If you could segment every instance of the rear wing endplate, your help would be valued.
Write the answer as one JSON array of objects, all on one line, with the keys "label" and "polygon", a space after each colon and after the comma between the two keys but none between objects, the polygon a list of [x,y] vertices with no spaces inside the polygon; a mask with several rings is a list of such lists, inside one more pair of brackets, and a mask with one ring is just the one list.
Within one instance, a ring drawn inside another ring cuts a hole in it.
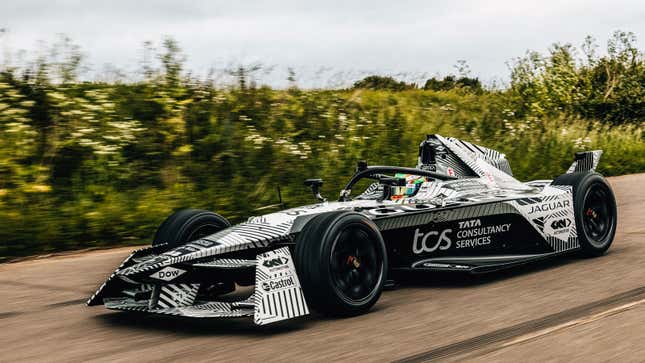
[{"label": "rear wing endplate", "polygon": [[577,152],[573,162],[567,171],[567,173],[595,171],[598,164],[601,156],[603,152],[602,150],[595,150],[593,151]]}]

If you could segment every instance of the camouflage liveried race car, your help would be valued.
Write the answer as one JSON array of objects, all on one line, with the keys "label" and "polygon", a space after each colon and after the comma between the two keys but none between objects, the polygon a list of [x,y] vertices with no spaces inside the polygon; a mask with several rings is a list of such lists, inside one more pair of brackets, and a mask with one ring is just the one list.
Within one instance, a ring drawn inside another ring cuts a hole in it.
[{"label": "camouflage liveried race car", "polygon": [[[161,224],[150,247],[135,251],[126,259],[88,301],[88,305],[102,304],[111,309],[204,318],[252,317],[260,325],[306,315],[312,309],[323,314],[350,315],[364,313],[378,300],[387,278],[401,271],[449,271],[486,272],[577,251],[589,256],[602,255],[613,242],[617,219],[616,203],[610,184],[595,170],[602,151],[578,152],[568,171],[552,180],[519,181],[514,178],[505,156],[493,150],[454,138],[430,135],[420,144],[417,167],[372,166],[360,161],[354,174],[342,190],[338,201],[328,202],[320,194],[321,179],[310,179],[305,182],[313,191],[318,203],[249,218],[246,222],[232,226],[224,217],[209,211],[186,209],[174,213]],[[359,194],[352,196],[352,188],[365,178],[374,181]],[[255,286],[245,295],[237,293],[245,286]]]}]

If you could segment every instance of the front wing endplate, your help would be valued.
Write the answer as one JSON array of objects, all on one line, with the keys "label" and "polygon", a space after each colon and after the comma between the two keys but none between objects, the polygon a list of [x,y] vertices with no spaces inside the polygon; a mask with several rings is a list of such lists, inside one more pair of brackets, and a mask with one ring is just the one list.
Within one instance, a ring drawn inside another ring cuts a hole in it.
[{"label": "front wing endplate", "polygon": [[257,255],[256,262],[256,281],[254,299],[255,307],[254,322],[259,325],[263,325],[309,314],[309,312],[302,289],[300,285],[293,261],[288,246]]}]

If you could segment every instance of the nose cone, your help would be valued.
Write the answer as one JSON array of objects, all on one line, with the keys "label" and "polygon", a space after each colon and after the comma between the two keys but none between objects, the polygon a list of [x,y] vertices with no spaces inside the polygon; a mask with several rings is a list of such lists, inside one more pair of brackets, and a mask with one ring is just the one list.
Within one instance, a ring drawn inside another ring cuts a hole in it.
[{"label": "nose cone", "polygon": [[169,265],[172,257],[165,254],[159,255],[125,268],[117,270],[116,274],[120,276],[124,276],[133,277],[140,274],[144,272],[151,273],[155,270],[157,270],[164,266]]},{"label": "nose cone", "polygon": [[292,224],[292,220],[275,225],[267,223],[243,223],[226,229],[201,239],[189,243],[119,270],[117,274],[121,276],[134,277],[146,274],[148,275],[164,267],[189,262],[211,256],[245,249],[266,247],[273,241],[287,238]]}]

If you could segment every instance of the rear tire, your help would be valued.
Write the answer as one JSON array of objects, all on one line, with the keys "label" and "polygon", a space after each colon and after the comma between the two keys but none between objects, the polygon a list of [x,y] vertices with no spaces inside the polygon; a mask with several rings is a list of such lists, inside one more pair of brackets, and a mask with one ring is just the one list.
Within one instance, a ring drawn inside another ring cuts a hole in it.
[{"label": "rear tire", "polygon": [[599,256],[605,253],[613,241],[615,235],[617,222],[617,211],[615,197],[610,185],[602,175],[594,172],[580,172],[560,175],[553,181],[553,185],[572,185],[574,210],[577,233],[582,252],[588,256]]},{"label": "rear tire", "polygon": [[361,213],[340,211],[321,214],[310,220],[296,237],[294,254],[296,267],[308,305],[314,310],[324,314],[340,316],[352,316],[367,312],[380,297],[387,272],[387,255],[383,239],[376,225]]},{"label": "rear tire", "polygon": [[197,239],[210,235],[230,226],[230,223],[223,217],[210,211],[193,209],[182,209],[172,214],[159,226],[153,239],[152,246],[160,252],[166,251],[180,246]]}]

